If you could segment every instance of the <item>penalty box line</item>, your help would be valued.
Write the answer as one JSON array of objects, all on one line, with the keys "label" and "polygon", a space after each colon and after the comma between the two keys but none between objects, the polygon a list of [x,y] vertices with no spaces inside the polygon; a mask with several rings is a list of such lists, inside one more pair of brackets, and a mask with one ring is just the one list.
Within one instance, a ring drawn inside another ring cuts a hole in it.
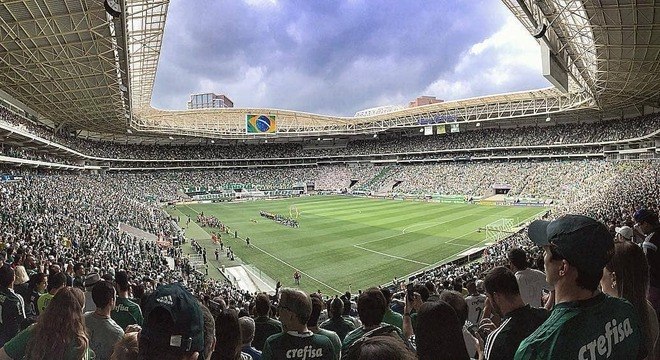
[{"label": "penalty box line", "polygon": [[363,250],[374,253],[384,256],[389,257],[396,259],[410,262],[426,266],[429,266],[430,264],[414,260],[401,257],[394,255],[388,254],[381,252],[365,248],[359,245],[353,245],[353,246],[362,250]]}]

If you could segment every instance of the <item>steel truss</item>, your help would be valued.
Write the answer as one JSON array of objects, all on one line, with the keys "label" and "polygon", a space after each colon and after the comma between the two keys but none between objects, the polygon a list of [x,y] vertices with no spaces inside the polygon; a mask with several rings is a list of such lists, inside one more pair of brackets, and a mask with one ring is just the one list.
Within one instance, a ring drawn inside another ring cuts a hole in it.
[{"label": "steel truss", "polygon": [[[657,107],[660,103],[660,2],[649,0],[639,1],[625,0],[605,3],[601,1],[589,0],[502,0],[505,4],[528,30],[532,34],[543,35],[539,39],[547,44],[569,74],[571,92],[582,90],[592,95],[598,107],[605,110],[641,104]],[[542,32],[543,24],[548,30]]]},{"label": "steel truss", "polygon": [[371,134],[391,129],[438,125],[452,123],[484,122],[495,120],[523,118],[588,109],[594,105],[590,96],[586,92],[564,94],[554,89],[541,90],[454,101],[406,109],[384,114],[356,118],[334,117],[291,111],[267,109],[208,109],[192,111],[163,111],[153,109],[143,112],[139,118],[134,118],[133,126],[142,131],[185,136],[215,137],[231,139],[269,138],[274,134],[246,134],[245,125],[246,114],[267,114],[276,116],[278,129],[277,137],[291,137]]},{"label": "steel truss", "polygon": [[0,66],[0,87],[13,97],[54,122],[57,126],[78,129],[91,129],[102,132],[117,132],[125,127],[126,99],[119,87],[126,72],[121,63],[119,54],[125,46],[118,42],[116,28],[116,22],[107,15],[102,2],[89,0],[53,0],[45,1],[4,1],[0,3]]}]

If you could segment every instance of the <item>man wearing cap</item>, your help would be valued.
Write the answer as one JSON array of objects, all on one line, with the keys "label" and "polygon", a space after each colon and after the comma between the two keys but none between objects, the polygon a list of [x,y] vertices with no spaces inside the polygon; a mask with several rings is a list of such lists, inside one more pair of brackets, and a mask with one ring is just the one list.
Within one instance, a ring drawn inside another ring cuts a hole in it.
[{"label": "man wearing cap", "polygon": [[634,233],[633,229],[628,226],[624,226],[620,227],[615,227],[615,240],[620,241],[632,241]]},{"label": "man wearing cap", "polygon": [[93,273],[88,275],[85,279],[84,283],[85,289],[85,306],[84,311],[87,312],[96,310],[96,306],[94,303],[92,296],[92,290],[95,285],[101,280],[101,278],[98,273]]},{"label": "man wearing cap", "polygon": [[548,283],[554,287],[556,303],[548,319],[535,331],[520,344],[515,356],[515,360],[540,359],[643,359],[646,355],[639,318],[631,304],[624,300],[607,296],[599,291],[598,287],[603,270],[614,252],[614,245],[612,236],[605,225],[589,217],[578,215],[567,215],[551,222],[538,220],[531,223],[528,230],[529,238],[545,250],[544,261]]},{"label": "man wearing cap", "polygon": [[641,209],[634,213],[633,217],[636,223],[636,228],[646,236],[642,244],[642,248],[646,256],[649,267],[649,289],[648,298],[656,312],[660,312],[660,253],[657,248],[660,247],[660,224],[658,220],[658,215],[653,211],[646,209]]},{"label": "man wearing cap", "polygon": [[305,359],[334,360],[336,355],[331,340],[326,336],[312,333],[307,327],[307,323],[310,317],[312,310],[311,300],[307,294],[297,289],[289,289],[285,288],[280,291],[280,298],[278,306],[281,321],[285,332],[273,335],[268,338],[265,343],[262,355],[262,360],[281,359],[296,359],[301,360]]},{"label": "man wearing cap", "polygon": [[195,360],[205,351],[204,318],[200,304],[193,296],[179,284],[161,285],[146,298],[144,309],[145,321],[138,337],[139,355],[141,359],[182,360]]}]

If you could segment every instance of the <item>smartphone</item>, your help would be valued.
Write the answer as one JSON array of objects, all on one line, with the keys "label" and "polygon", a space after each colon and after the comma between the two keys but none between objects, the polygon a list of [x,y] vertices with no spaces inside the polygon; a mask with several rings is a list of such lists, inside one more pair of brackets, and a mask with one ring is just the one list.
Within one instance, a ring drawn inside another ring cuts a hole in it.
[{"label": "smartphone", "polygon": [[406,293],[407,294],[406,296],[408,301],[412,302],[414,298],[413,284],[412,283],[408,283],[410,284],[407,284]]},{"label": "smartphone", "polygon": [[478,325],[474,324],[471,324],[467,329],[468,331],[471,335],[476,337],[478,333]]},{"label": "smartphone", "polygon": [[467,329],[470,334],[475,337],[477,337],[477,335],[483,339],[485,341],[488,336],[488,333],[487,333],[481,329],[479,327],[477,324],[471,324]]}]

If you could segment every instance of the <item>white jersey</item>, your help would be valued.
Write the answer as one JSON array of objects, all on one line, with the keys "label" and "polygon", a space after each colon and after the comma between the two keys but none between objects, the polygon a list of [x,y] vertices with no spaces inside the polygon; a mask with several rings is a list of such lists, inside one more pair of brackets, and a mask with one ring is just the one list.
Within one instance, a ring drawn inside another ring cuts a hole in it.
[{"label": "white jersey", "polygon": [[470,295],[465,298],[468,308],[468,320],[473,324],[478,324],[482,317],[484,307],[486,299],[486,295],[480,294],[475,295]]},{"label": "white jersey", "polygon": [[543,290],[551,291],[553,288],[547,282],[545,273],[538,270],[527,268],[528,269],[517,271],[515,274],[520,290],[521,297],[525,304],[528,304],[533,307],[544,307],[542,300],[543,294]]}]

